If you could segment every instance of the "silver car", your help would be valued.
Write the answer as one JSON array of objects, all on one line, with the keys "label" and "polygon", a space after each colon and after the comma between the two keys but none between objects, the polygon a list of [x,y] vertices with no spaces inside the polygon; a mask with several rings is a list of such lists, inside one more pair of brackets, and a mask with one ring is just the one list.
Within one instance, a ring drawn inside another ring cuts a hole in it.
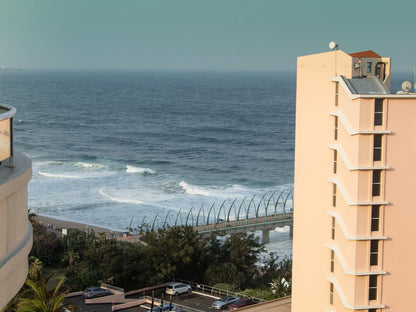
[{"label": "silver car", "polygon": [[227,296],[221,298],[217,301],[216,301],[212,304],[212,308],[219,310],[225,309],[229,307],[228,306],[239,300],[239,297]]},{"label": "silver car", "polygon": [[174,284],[170,284],[166,289],[166,294],[170,295],[174,295],[176,296],[185,293],[190,293],[192,290],[191,286],[187,284],[181,283],[172,283]]},{"label": "silver car", "polygon": [[148,310],[148,312],[164,312],[175,311],[176,309],[175,305],[171,304],[173,305],[167,304],[163,304],[163,306],[159,306],[153,307],[153,309],[152,310]]},{"label": "silver car", "polygon": [[85,298],[90,299],[90,298],[99,297],[110,295],[113,293],[110,290],[101,288],[102,287],[93,286],[95,287],[89,287],[85,289],[83,294]]}]

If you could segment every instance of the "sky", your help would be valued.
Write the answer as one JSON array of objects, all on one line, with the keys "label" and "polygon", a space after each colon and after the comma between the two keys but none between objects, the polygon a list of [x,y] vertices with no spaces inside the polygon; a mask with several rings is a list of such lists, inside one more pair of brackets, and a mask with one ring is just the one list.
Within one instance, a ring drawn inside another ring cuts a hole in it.
[{"label": "sky", "polygon": [[384,0],[353,0],[349,1],[327,0],[131,0],[0,0],[0,65],[28,69],[79,69],[232,70],[296,70],[296,56],[329,51],[328,43],[333,40],[347,53],[372,50],[385,57],[392,57],[393,71],[413,71],[413,66],[416,62],[416,42],[413,31],[416,2],[405,0],[395,2]]}]

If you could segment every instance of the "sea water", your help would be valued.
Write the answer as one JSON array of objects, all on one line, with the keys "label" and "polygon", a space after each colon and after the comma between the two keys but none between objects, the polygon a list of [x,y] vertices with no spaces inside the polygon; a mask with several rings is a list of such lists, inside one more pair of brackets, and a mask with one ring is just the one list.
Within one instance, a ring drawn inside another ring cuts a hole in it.
[{"label": "sea water", "polygon": [[[140,71],[0,71],[0,102],[14,106],[17,110],[14,124],[16,149],[28,154],[33,160],[33,176],[29,186],[29,206],[36,213],[61,219],[103,226],[122,231],[129,227],[137,227],[144,221],[148,223],[163,221],[168,216],[175,218],[179,212],[186,214],[193,208],[194,216],[201,206],[219,208],[223,202],[228,208],[235,199],[237,204],[254,198],[254,202],[293,188],[295,109],[295,74],[289,72]],[[291,255],[292,247],[288,226],[271,232],[267,249],[276,252],[282,257]],[[393,80],[393,87],[399,89],[400,82],[410,75],[402,75]]]}]

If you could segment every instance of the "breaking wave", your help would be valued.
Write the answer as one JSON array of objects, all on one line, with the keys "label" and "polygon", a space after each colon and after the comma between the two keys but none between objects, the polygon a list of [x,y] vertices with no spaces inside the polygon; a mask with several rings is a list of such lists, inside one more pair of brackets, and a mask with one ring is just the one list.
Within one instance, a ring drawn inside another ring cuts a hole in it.
[{"label": "breaking wave", "polygon": [[94,169],[101,169],[105,167],[104,165],[93,163],[78,162],[74,164],[76,165],[75,166],[83,168]]},{"label": "breaking wave", "polygon": [[126,173],[132,173],[149,174],[154,174],[157,173],[153,170],[149,168],[133,167],[135,166],[126,165]]},{"label": "breaking wave", "polygon": [[139,200],[124,198],[118,198],[111,196],[107,194],[102,190],[99,190],[100,194],[108,199],[109,199],[114,202],[120,203],[137,204],[145,204],[145,203]]},{"label": "breaking wave", "polygon": [[80,176],[72,175],[56,174],[52,174],[39,171],[38,173],[43,176],[53,178],[71,179],[76,179],[80,178]]}]

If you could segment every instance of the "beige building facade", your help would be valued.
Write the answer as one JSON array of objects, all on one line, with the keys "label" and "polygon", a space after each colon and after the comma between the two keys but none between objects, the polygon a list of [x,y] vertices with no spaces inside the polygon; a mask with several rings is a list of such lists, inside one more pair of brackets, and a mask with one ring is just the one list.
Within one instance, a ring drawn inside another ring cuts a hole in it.
[{"label": "beige building facade", "polygon": [[13,148],[13,118],[15,114],[15,108],[1,104],[0,107],[0,310],[8,303],[24,284],[27,275],[28,267],[28,255],[32,246],[32,228],[28,219],[28,207],[27,186],[31,178],[31,160],[23,154],[15,152]]},{"label": "beige building facade", "polygon": [[349,54],[338,49],[329,52],[299,57],[297,67],[297,86],[294,203],[293,275],[292,312],[317,311],[413,311],[412,296],[416,290],[412,282],[416,279],[415,259],[416,249],[413,245],[416,239],[413,223],[416,218],[416,211],[413,207],[412,178],[416,171],[416,146],[413,142],[412,134],[416,133],[416,94],[394,94],[390,93],[391,60],[371,51]]}]

